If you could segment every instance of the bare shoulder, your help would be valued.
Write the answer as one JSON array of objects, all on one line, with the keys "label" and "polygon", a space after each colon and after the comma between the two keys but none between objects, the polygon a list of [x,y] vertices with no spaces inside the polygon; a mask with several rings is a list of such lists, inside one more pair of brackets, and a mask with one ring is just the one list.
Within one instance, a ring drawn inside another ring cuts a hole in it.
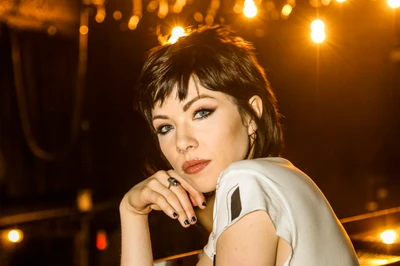
[{"label": "bare shoulder", "polygon": [[277,245],[278,245],[278,237],[274,226],[268,214],[264,211],[254,211],[244,216],[234,224],[224,231],[217,240],[217,254],[216,258],[218,266],[231,265],[235,265],[239,266],[244,265],[263,265],[267,266],[271,265],[275,265]]}]

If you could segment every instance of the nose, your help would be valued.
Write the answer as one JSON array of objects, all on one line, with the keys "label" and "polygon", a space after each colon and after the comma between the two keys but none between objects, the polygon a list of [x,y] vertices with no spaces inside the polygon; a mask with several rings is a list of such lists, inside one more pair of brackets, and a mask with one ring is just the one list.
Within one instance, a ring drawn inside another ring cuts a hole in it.
[{"label": "nose", "polygon": [[184,153],[193,149],[197,148],[198,144],[198,142],[195,136],[192,131],[189,127],[184,127],[178,130],[177,131],[176,140],[176,144],[177,152],[180,153]]}]

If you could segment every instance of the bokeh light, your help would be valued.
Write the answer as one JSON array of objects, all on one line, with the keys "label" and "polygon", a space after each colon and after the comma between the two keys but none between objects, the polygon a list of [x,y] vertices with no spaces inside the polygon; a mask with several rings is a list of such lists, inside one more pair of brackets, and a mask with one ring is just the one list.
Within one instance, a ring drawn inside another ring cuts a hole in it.
[{"label": "bokeh light", "polygon": [[380,238],[381,238],[383,243],[388,244],[392,244],[396,241],[397,235],[395,231],[393,230],[386,230],[380,234]]},{"label": "bokeh light", "polygon": [[22,241],[23,237],[23,232],[21,230],[17,229],[12,229],[14,230],[10,230],[7,235],[8,240],[13,243],[18,243]]},{"label": "bokeh light", "polygon": [[167,41],[170,43],[174,43],[181,37],[186,35],[186,34],[183,28],[179,26],[175,27],[174,27],[171,33],[171,36],[169,40]]},{"label": "bokeh light", "polygon": [[243,12],[246,17],[251,18],[255,17],[257,14],[257,7],[255,5],[254,1],[250,0],[245,0],[244,5]]},{"label": "bokeh light", "polygon": [[400,6],[400,0],[388,0],[388,5],[393,8],[399,8]]}]

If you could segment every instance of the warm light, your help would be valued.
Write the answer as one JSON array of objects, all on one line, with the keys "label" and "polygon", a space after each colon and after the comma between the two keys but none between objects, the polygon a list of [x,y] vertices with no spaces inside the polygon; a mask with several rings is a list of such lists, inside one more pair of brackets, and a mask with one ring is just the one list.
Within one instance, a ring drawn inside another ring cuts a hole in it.
[{"label": "warm light", "polygon": [[8,231],[7,237],[10,242],[17,243],[21,242],[23,238],[23,234],[21,230],[15,229]]},{"label": "warm light", "polygon": [[114,11],[113,14],[113,18],[116,20],[120,20],[122,17],[122,13],[121,12],[117,10],[118,11]]},{"label": "warm light", "polygon": [[289,16],[293,9],[291,5],[287,4],[282,8],[281,14],[283,14],[281,15],[285,17]]},{"label": "warm light", "polygon": [[99,13],[98,11],[95,17],[96,22],[101,23],[104,21],[105,17],[105,12],[103,12],[99,11]]},{"label": "warm light", "polygon": [[169,11],[168,2],[167,0],[160,0],[159,4],[158,17],[161,18],[161,19],[166,17]]},{"label": "warm light", "polygon": [[80,34],[84,35],[88,34],[88,33],[89,30],[87,26],[81,26],[79,30],[80,32]]},{"label": "warm light", "polygon": [[335,0],[340,3],[345,2],[345,0]]},{"label": "warm light", "polygon": [[324,22],[318,19],[316,20],[315,20],[311,23],[311,27],[312,31],[324,31],[325,27]]},{"label": "warm light", "polygon": [[236,14],[238,14],[242,12],[243,11],[243,7],[239,4],[238,3],[234,5],[233,10]]},{"label": "warm light", "polygon": [[147,11],[150,12],[154,12],[158,7],[158,2],[155,0],[151,1],[150,1],[147,7]]},{"label": "warm light", "polygon": [[312,32],[311,35],[312,40],[316,43],[320,43],[324,41],[326,37],[326,36],[325,32],[321,31],[322,32]]},{"label": "warm light", "polygon": [[97,249],[101,250],[105,250],[106,249],[108,245],[107,240],[107,235],[105,231],[104,230],[100,230],[97,232],[96,241],[96,245]]},{"label": "warm light", "polygon": [[194,17],[195,21],[201,23],[203,20],[204,19],[202,13],[198,12],[197,11],[194,15]]},{"label": "warm light", "polygon": [[54,26],[52,25],[48,27],[47,31],[49,35],[55,35],[57,32],[57,28]]},{"label": "warm light", "polygon": [[176,27],[172,30],[170,39],[167,41],[170,43],[174,43],[181,37],[186,35],[186,34],[183,28],[178,26]]},{"label": "warm light", "polygon": [[257,8],[253,0],[245,0],[244,5],[243,12],[246,17],[251,18],[255,17],[257,14]]},{"label": "warm light", "polygon": [[136,29],[140,19],[137,15],[135,15],[131,17],[128,23],[128,26],[130,30],[134,30]]},{"label": "warm light", "polygon": [[92,197],[92,191],[89,189],[85,189],[80,191],[79,192],[77,198],[78,209],[83,212],[86,212],[91,210],[93,206]]},{"label": "warm light", "polygon": [[325,26],[324,22],[318,19],[316,20],[314,20],[311,24],[311,39],[316,43],[320,43],[324,41],[326,37],[325,30]]},{"label": "warm light", "polygon": [[397,235],[395,231],[393,230],[386,230],[380,234],[380,238],[381,238],[383,243],[388,244],[393,244],[395,241],[397,237]]},{"label": "warm light", "polygon": [[399,8],[400,6],[400,0],[388,0],[388,5],[393,8]]},{"label": "warm light", "polygon": [[385,265],[389,263],[388,260],[382,259],[374,259],[370,261],[371,264],[369,265]]},{"label": "warm light", "polygon": [[331,2],[331,0],[322,0],[321,3],[326,6],[328,6]]}]

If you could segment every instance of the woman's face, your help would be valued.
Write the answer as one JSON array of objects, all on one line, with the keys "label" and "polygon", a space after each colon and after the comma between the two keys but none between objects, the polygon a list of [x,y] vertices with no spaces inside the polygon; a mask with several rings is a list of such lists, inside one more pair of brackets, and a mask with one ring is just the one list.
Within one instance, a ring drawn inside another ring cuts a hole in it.
[{"label": "woman's face", "polygon": [[248,126],[247,118],[241,118],[236,105],[232,101],[229,96],[223,93],[209,90],[197,84],[191,78],[187,98],[181,101],[176,96],[176,88],[162,105],[156,104],[152,112],[153,125],[158,135],[159,144],[162,152],[177,173],[199,191],[204,193],[215,190],[217,181],[220,174],[230,163],[244,159],[248,153],[249,145],[249,135],[254,132],[253,128]]}]

